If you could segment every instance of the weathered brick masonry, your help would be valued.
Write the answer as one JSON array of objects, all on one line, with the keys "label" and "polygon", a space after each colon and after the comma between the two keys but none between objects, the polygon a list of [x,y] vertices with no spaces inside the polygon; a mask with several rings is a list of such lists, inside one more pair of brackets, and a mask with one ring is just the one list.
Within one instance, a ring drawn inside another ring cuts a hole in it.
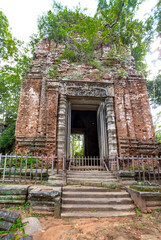
[{"label": "weathered brick masonry", "polygon": [[[99,52],[96,53],[98,61],[103,63],[103,67],[100,69],[89,64],[85,63],[71,63],[66,60],[60,60],[64,46],[61,44],[57,45],[51,40],[43,40],[35,47],[34,57],[22,86],[17,122],[16,129],[16,151],[23,153],[55,154],[65,152],[66,144],[67,119],[68,103],[70,99],[80,101],[103,102],[106,110],[106,127],[108,150],[108,155],[113,156],[116,154],[158,154],[158,145],[155,138],[154,131],[147,92],[145,79],[136,73],[133,61],[129,60],[126,62],[109,59],[106,53],[108,49],[104,49],[104,55],[99,57]],[[126,75],[120,74],[120,70],[124,71]]]}]

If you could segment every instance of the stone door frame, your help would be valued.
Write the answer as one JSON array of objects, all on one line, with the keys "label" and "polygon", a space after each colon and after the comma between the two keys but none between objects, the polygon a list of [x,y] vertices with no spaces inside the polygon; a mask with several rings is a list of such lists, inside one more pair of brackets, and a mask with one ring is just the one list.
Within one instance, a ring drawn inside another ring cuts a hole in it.
[{"label": "stone door frame", "polygon": [[81,98],[76,96],[73,97],[73,96],[62,93],[60,93],[59,98],[58,118],[58,122],[57,143],[57,153],[58,155],[65,154],[66,157],[67,155],[67,148],[69,148],[69,141],[67,141],[67,132],[70,126],[68,125],[70,116],[67,113],[69,112],[70,104],[75,102],[77,104],[79,99],[79,103],[84,104],[88,102],[88,104],[101,104],[103,101],[104,105],[106,114],[106,125],[107,143],[107,147],[108,157],[113,157],[117,155],[117,147],[116,126],[115,118],[114,105],[114,101],[113,97],[109,96],[104,97],[104,98],[100,97],[94,98],[86,97],[82,96]]},{"label": "stone door frame", "polygon": [[[75,105],[83,107],[82,111],[83,110],[88,110],[89,108],[89,111],[92,110],[92,109],[97,111],[97,115],[100,107],[104,101],[104,99],[100,100],[96,99],[80,98],[76,98],[77,97],[73,98],[68,98],[67,101],[67,121],[66,126],[67,124],[66,140],[67,146],[66,144],[65,154],[67,157],[68,159],[70,156],[70,143],[71,125],[71,118],[72,104],[73,106]],[[104,125],[106,124],[106,120],[104,118]],[[106,143],[106,150],[108,151],[107,147],[108,147]],[[104,158],[103,157],[100,152],[100,157]],[[98,137],[98,141],[100,141],[99,136]],[[107,139],[108,138],[105,138],[105,142]],[[108,156],[108,154],[105,155]],[[98,123],[98,118],[97,121]],[[96,110],[95,108],[96,106]],[[90,106],[92,107],[89,107]]]}]

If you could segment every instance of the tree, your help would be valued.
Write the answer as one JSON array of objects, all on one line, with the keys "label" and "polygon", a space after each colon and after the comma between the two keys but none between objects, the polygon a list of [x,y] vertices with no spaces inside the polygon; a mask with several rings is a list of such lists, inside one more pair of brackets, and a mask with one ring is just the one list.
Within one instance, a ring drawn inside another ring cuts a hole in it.
[{"label": "tree", "polygon": [[[147,81],[147,87],[149,95],[150,100],[153,108],[158,108],[158,106],[161,106],[161,74],[159,73],[153,81]],[[161,143],[161,111],[157,113],[154,119],[154,123],[155,131],[156,138],[159,143]]]},{"label": "tree", "polygon": [[97,11],[101,14],[102,20],[106,23],[103,25],[107,28],[106,32],[106,36],[109,42],[113,41],[118,47],[120,46],[128,47],[131,51],[131,55],[135,58],[136,66],[139,70],[144,69],[143,61],[146,53],[147,53],[151,39],[153,36],[153,32],[152,28],[153,22],[153,18],[151,17],[147,18],[147,20],[143,22],[135,18],[138,9],[143,0],[135,0],[131,1],[127,0],[113,0],[107,1],[103,0],[99,0],[98,8]]},{"label": "tree", "polygon": [[[161,69],[159,69],[158,74],[154,79],[153,81],[147,81],[147,85],[149,96],[154,107],[158,106],[156,105],[161,105],[161,73]],[[152,10],[151,15],[152,13],[154,21],[154,25],[156,32],[156,37],[160,38],[161,36],[161,0],[158,0],[157,4],[156,5]],[[157,60],[156,58],[154,62],[159,61],[160,61],[159,57]],[[160,50],[161,52],[161,49],[159,49]]]},{"label": "tree", "polygon": [[153,10],[154,12],[154,17],[155,21],[156,31],[158,32],[158,36],[160,36],[161,32],[161,0],[158,0],[158,2],[154,8]]},{"label": "tree", "polygon": [[16,44],[16,40],[13,38],[9,28],[9,23],[6,16],[4,15],[2,11],[0,11],[0,58],[4,59],[8,59],[9,57],[13,56],[13,55],[17,50]]},{"label": "tree", "polygon": [[[146,52],[148,51],[150,42],[153,36],[153,28],[152,28],[154,21],[153,17],[148,17],[144,22],[136,19],[136,13],[142,1],[143,0],[111,0],[107,2],[106,0],[99,0],[97,11],[94,17],[87,16],[84,11],[77,7],[76,9],[70,10],[66,7],[63,8],[60,4],[55,3],[52,10],[49,11],[41,17],[40,16],[38,25],[39,31],[39,37],[44,38],[54,39],[55,43],[64,42],[68,48],[65,49],[63,57],[67,57],[73,61],[88,61],[94,58],[93,54],[95,49],[101,48],[104,46],[111,46],[111,53],[116,56],[123,54],[124,49],[130,49],[132,56],[135,58],[137,69],[142,70],[146,67],[143,62]],[[74,40],[75,36],[80,36],[80,40]]]},{"label": "tree", "polygon": [[5,124],[6,127],[0,136],[0,152],[5,152],[11,150],[14,142],[15,123],[16,121],[19,101],[21,82],[22,84],[22,78],[26,71],[30,58],[26,55],[27,51],[23,46],[21,42],[13,38],[11,33],[9,30],[9,24],[7,19],[5,15],[0,11],[0,27],[1,25],[0,34],[0,56],[3,61],[3,65],[0,69],[0,122]]},{"label": "tree", "polygon": [[157,105],[161,105],[161,74],[158,74],[154,80],[152,81],[148,80],[150,81],[147,81],[147,87],[149,95],[149,97],[153,106],[153,107],[157,107]]},{"label": "tree", "polygon": [[[97,55],[94,51],[100,49],[101,54],[104,46],[109,46],[112,50],[108,52],[108,56],[112,58],[127,57],[129,51],[135,59],[137,69],[143,71],[145,68],[144,59],[145,55],[149,48],[149,45],[154,33],[153,27],[156,23],[156,28],[159,33],[160,29],[160,17],[159,13],[160,9],[160,2],[153,11],[153,15],[142,21],[141,21],[136,18],[136,14],[139,7],[143,0],[99,0],[97,11],[94,17],[88,16],[79,6],[72,10],[57,3],[54,3],[53,8],[41,17],[39,18],[38,23],[39,34],[32,37],[31,43],[32,47],[41,39],[44,38],[53,39],[57,44],[63,42],[66,46],[62,55],[62,58],[77,62],[82,61],[90,63],[91,62],[99,67],[95,59],[97,59]],[[26,54],[26,50],[23,48],[22,44],[13,37],[9,28],[9,24],[6,16],[0,10],[0,58],[4,60],[4,65],[0,70],[0,118],[8,125],[0,137],[0,151],[6,151],[11,148],[14,140],[14,130],[19,100],[21,82],[29,63],[30,59]],[[20,49],[23,49],[22,53],[20,53]]]},{"label": "tree", "polygon": [[154,119],[154,125],[156,138],[159,143],[161,143],[161,111],[157,113]]}]

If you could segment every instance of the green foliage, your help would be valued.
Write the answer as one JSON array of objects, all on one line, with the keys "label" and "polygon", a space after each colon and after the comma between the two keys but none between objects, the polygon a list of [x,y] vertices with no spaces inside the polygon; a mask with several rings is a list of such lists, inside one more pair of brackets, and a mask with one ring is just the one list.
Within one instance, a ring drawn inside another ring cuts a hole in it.
[{"label": "green foliage", "polygon": [[159,129],[155,131],[155,135],[156,135],[157,142],[161,143],[161,125],[159,125],[158,128]]},{"label": "green foliage", "polygon": [[156,138],[159,143],[161,143],[161,112],[158,112],[156,115],[155,119],[154,120],[154,125]]},{"label": "green foliage", "polygon": [[[153,108],[156,108],[161,105],[161,74],[159,73],[153,81],[147,81],[147,87],[150,100]],[[154,121],[154,125],[156,138],[159,143],[161,143],[161,112],[160,112],[156,114]]]},{"label": "green foliage", "polygon": [[84,156],[84,135],[82,134],[71,134],[70,139],[70,140],[71,156],[74,157],[79,157]]},{"label": "green foliage", "polygon": [[0,152],[5,152],[6,148],[9,151],[11,151],[13,146],[13,144],[15,137],[15,122],[13,122],[9,124],[5,130],[4,130],[0,136]]},{"label": "green foliage", "polygon": [[136,215],[137,217],[141,217],[142,215],[141,211],[137,209],[139,208],[136,207],[135,209],[136,211]]},{"label": "green foliage", "polygon": [[69,49],[65,48],[62,54],[62,58],[69,60],[71,62],[77,62],[78,60],[76,56],[74,51],[70,51]]},{"label": "green foliage", "polygon": [[116,71],[118,76],[122,78],[126,77],[127,75],[125,70],[118,69],[117,71]]},{"label": "green foliage", "polygon": [[50,77],[55,77],[55,76],[57,72],[57,68],[54,66],[53,65],[49,73]]},{"label": "green foliage", "polygon": [[33,217],[40,218],[42,215],[35,212],[32,212],[31,216]]},{"label": "green foliage", "polygon": [[7,235],[12,232],[16,233],[18,231],[24,233],[24,225],[22,224],[22,220],[21,219],[17,219],[16,222],[16,224],[15,222],[10,230],[2,231],[0,231],[0,237],[3,237]]},{"label": "green foliage", "polygon": [[7,17],[4,15],[2,11],[0,11],[0,58],[7,59],[13,55],[17,50],[16,44],[16,40],[14,39],[13,38],[9,28],[9,25]]},{"label": "green foliage", "polygon": [[20,91],[23,75],[25,74],[30,61],[30,59],[27,55],[29,50],[23,46],[23,44],[12,37],[12,35],[9,29],[9,24],[7,19],[1,10],[0,13],[0,58],[3,58],[3,65],[0,69],[0,122],[5,123],[6,128],[0,136],[0,152],[11,151],[14,140],[15,123],[17,116],[18,105],[19,103]]},{"label": "green foliage", "polygon": [[158,74],[156,78],[152,81],[147,81],[147,87],[150,99],[154,107],[158,105],[161,105],[161,74]]},{"label": "green foliage", "polygon": [[[134,1],[126,0],[122,1],[118,0],[111,0],[107,2],[106,0],[99,0],[98,5],[97,12],[94,17],[87,16],[81,8],[77,7],[73,10],[71,10],[66,7],[62,7],[60,4],[54,3],[53,9],[49,11],[41,17],[40,16],[38,25],[39,31],[39,38],[47,38],[52,39],[57,43],[64,42],[66,46],[62,56],[72,62],[87,61],[85,62],[93,61],[94,57],[94,51],[103,48],[103,46],[111,46],[111,51],[112,56],[122,55],[123,50],[127,48],[130,50],[136,61],[137,69],[142,70],[146,67],[143,62],[145,55],[149,47],[150,42],[153,36],[153,28],[152,28],[154,21],[153,17],[149,17],[143,22],[136,19],[135,15],[140,5],[144,1],[140,0],[132,0]],[[115,49],[115,53],[112,53],[113,49]]]},{"label": "green foliage", "polygon": [[23,211],[26,210],[24,211],[29,211],[30,205],[30,203],[26,202],[21,206],[21,210]]},{"label": "green foliage", "polygon": [[102,70],[102,68],[101,63],[96,60],[93,60],[89,62],[89,66],[90,65],[100,70]]},{"label": "green foliage", "polygon": [[158,0],[158,1],[154,9],[154,16],[156,27],[156,32],[157,30],[159,37],[161,33],[161,0]]},{"label": "green foliage", "polygon": [[[143,0],[108,0],[99,0],[97,11],[94,17],[88,16],[79,6],[72,10],[62,6],[55,2],[52,9],[39,18],[38,23],[39,35],[32,35],[30,44],[33,50],[36,43],[40,41],[40,39],[45,38],[53,39],[57,43],[64,43],[66,47],[63,51],[62,57],[72,62],[77,62],[82,61],[87,62],[98,69],[102,70],[102,66],[97,59],[98,57],[96,51],[99,52],[99,58],[101,57],[103,46],[109,47],[108,58],[116,58],[125,61],[129,59],[129,52],[135,58],[137,70],[144,70],[145,66],[144,61],[143,61],[151,40],[154,34],[154,23],[157,27],[156,28],[159,34],[160,32],[160,22],[161,16],[160,11],[161,1],[159,1],[152,14],[143,21],[141,21],[136,18],[136,14],[139,7]],[[4,67],[0,68],[0,118],[2,117],[1,121],[6,123],[7,127],[5,131],[0,137],[0,151],[6,152],[11,149],[11,140],[14,141],[14,134],[13,134],[17,113],[22,79],[28,66],[30,59],[27,55],[27,49],[22,48],[22,43],[13,38],[9,28],[9,24],[5,15],[0,10],[0,58],[10,61],[12,56],[12,63],[6,61]],[[53,67],[49,74],[52,77],[58,76],[57,67]],[[17,49],[21,47],[23,53],[21,53]],[[57,63],[62,62],[59,58]],[[155,92],[155,97],[156,95],[157,89]]]},{"label": "green foliage", "polygon": [[[21,168],[24,169],[31,169],[31,167],[32,165],[32,168],[36,168],[36,157],[32,157],[28,156],[27,161],[25,155],[23,158],[23,156],[21,157],[11,157],[13,158],[7,157],[6,164],[6,168],[11,168],[9,167],[19,169]],[[4,159],[2,159],[1,166],[5,165],[4,164]],[[37,166],[41,165],[40,164],[38,161]],[[43,169],[43,166],[42,167]]]},{"label": "green foliage", "polygon": [[131,1],[127,0],[122,1],[118,0],[111,0],[107,3],[105,0],[100,0],[98,6],[98,11],[101,15],[102,19],[107,27],[106,28],[106,41],[109,43],[113,41],[119,50],[120,46],[128,47],[131,51],[132,56],[135,58],[136,66],[139,70],[143,69],[144,67],[143,61],[146,53],[148,51],[150,42],[153,36],[153,18],[149,18],[144,22],[139,20],[134,17],[140,5],[144,1],[140,0],[135,0]]},{"label": "green foliage", "polygon": [[24,54],[20,55],[17,54],[16,57],[13,62],[12,65],[7,64],[3,66],[0,70],[0,117],[0,121],[6,123],[4,124],[8,126],[7,127],[4,131],[0,137],[0,151],[7,151],[11,150],[11,145],[13,144],[14,140],[14,135],[15,123],[16,121],[19,102],[20,92],[21,85],[23,77],[27,69],[30,60],[31,59]]}]

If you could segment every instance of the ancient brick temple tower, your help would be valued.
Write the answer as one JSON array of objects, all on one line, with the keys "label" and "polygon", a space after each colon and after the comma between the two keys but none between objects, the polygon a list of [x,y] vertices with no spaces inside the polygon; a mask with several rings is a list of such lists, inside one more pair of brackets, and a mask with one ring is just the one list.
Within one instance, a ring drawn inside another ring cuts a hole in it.
[{"label": "ancient brick temple tower", "polygon": [[[84,133],[86,140],[86,154],[95,156],[97,153],[100,157],[128,154],[156,154],[158,150],[151,116],[145,78],[136,73],[132,57],[125,61],[121,60],[111,59],[107,57],[108,48],[104,48],[104,53],[102,56],[98,51],[96,54],[99,61],[97,64],[69,62],[68,60],[62,59],[62,53],[64,48],[63,44],[56,45],[53,40],[42,40],[35,48],[34,59],[22,85],[20,101],[16,129],[16,151],[22,153],[57,154],[63,153],[68,157],[70,153],[70,133]],[[102,68],[98,63],[101,63]]]}]

